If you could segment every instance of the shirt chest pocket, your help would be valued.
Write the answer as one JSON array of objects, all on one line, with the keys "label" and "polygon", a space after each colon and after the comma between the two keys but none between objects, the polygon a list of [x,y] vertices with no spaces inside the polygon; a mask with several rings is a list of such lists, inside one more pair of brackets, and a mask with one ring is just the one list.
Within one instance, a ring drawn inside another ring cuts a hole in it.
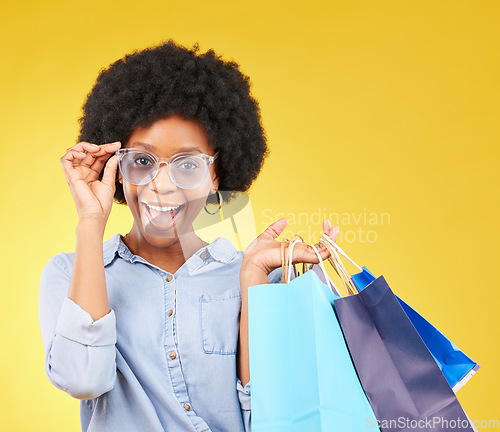
[{"label": "shirt chest pocket", "polygon": [[241,295],[239,290],[231,289],[221,294],[213,296],[204,294],[200,298],[200,310],[201,328],[203,349],[205,353],[209,354],[230,355],[236,355],[237,349],[241,304]]}]

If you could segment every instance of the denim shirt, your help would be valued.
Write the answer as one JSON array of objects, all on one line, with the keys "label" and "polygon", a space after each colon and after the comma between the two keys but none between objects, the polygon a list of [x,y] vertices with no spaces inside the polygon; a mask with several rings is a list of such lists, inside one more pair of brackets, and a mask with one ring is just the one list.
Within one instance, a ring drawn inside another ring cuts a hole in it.
[{"label": "denim shirt", "polygon": [[[143,432],[218,431],[237,432],[250,431],[250,382],[244,388],[236,374],[236,361],[241,303],[239,275],[243,254],[227,239],[220,237],[196,252],[173,274],[159,268],[129,250],[118,233],[103,244],[105,275],[110,312],[96,321],[83,309],[67,297],[71,278],[74,253],[60,253],[51,257],[43,268],[40,282],[39,303],[39,318],[45,354],[45,371],[51,383],[79,400],[82,432]],[[281,281],[281,266],[269,275],[270,283]]]}]

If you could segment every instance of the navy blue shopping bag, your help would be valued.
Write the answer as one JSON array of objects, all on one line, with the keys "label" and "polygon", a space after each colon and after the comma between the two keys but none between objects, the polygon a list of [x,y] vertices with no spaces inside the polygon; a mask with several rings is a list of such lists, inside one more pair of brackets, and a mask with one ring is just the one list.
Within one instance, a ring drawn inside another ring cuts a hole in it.
[{"label": "navy blue shopping bag", "polygon": [[[361,383],[375,414],[374,422],[385,432],[401,432],[418,430],[428,432],[447,431],[452,430],[471,431],[475,430],[434,358],[384,277],[381,276],[372,281],[359,292],[334,300],[335,310],[352,359]],[[329,242],[322,243],[331,250],[331,262],[346,286],[351,283],[336,251],[341,249]],[[353,285],[351,291],[358,291]]]},{"label": "navy blue shopping bag", "polygon": [[[464,353],[450,340],[446,336],[400,298],[396,296],[403,309],[413,325],[431,353],[449,384],[455,392],[465,384],[480,367],[478,364]],[[359,292],[362,290],[377,278],[364,266],[362,266],[362,272],[350,276]]]}]

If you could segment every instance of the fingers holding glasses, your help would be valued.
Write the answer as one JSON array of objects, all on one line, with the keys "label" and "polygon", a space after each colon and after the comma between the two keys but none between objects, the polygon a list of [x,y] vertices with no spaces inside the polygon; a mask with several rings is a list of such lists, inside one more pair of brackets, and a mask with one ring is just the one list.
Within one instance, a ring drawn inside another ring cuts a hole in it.
[{"label": "fingers holding glasses", "polygon": [[107,159],[121,146],[121,142],[114,142],[116,143],[111,143],[100,145],[96,147],[92,147],[90,151],[87,150],[86,157],[80,161],[80,166],[84,166],[90,168],[95,171],[99,174]]},{"label": "fingers holding glasses", "polygon": [[116,174],[118,167],[118,157],[113,154],[106,164],[101,182],[106,185],[110,188],[114,188]]},{"label": "fingers holding glasses", "polygon": [[[60,160],[62,164],[68,180],[74,179],[75,180],[86,178],[91,181],[96,180],[109,157],[121,146],[121,142],[110,143],[104,144],[99,146],[91,143],[81,142],[66,150],[65,154]],[[76,169],[80,167],[89,170],[84,172]],[[79,175],[73,172],[79,171]]]},{"label": "fingers holding glasses", "polygon": [[109,158],[113,156],[116,151],[120,148],[121,144],[120,142],[110,143],[101,145],[98,153],[94,154],[95,160],[90,166],[93,171],[99,175],[102,169],[106,164]]},{"label": "fingers holding glasses", "polygon": [[[85,219],[94,219],[100,222],[107,220],[112,207],[115,190],[114,180],[118,164],[118,158],[113,156],[115,152],[120,146],[120,142],[104,144],[99,146],[85,142],[81,142],[66,150],[65,155],[59,159],[61,163],[80,218]],[[104,167],[102,181],[97,179]]]},{"label": "fingers holding glasses", "polygon": [[72,147],[67,149],[65,154],[59,159],[63,167],[68,183],[73,180],[78,180],[82,178],[81,174],[82,173],[75,169],[80,165],[81,161],[87,157],[87,152],[95,152],[99,150],[97,146],[90,143],[84,142],[80,142]]}]

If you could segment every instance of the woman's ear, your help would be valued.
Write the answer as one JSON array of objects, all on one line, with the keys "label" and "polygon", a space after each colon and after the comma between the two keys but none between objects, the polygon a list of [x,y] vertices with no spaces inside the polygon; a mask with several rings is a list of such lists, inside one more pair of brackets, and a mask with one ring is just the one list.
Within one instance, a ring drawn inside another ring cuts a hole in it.
[{"label": "woman's ear", "polygon": [[212,175],[212,179],[213,189],[214,191],[218,189],[219,183],[219,178],[217,174],[214,169],[214,171]]}]

